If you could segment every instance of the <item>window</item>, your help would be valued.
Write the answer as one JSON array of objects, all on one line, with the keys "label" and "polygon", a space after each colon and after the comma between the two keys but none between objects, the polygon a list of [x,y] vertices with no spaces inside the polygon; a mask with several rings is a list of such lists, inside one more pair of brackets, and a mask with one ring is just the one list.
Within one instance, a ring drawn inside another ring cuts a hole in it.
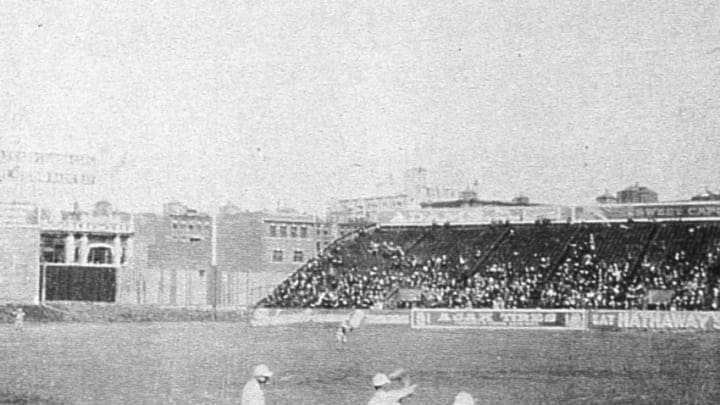
[{"label": "window", "polygon": [[87,261],[88,263],[97,264],[112,264],[112,252],[110,248],[104,247],[91,247],[88,254]]},{"label": "window", "polygon": [[283,251],[279,249],[275,249],[272,253],[272,261],[275,262],[282,262],[283,260]]},{"label": "window", "polygon": [[296,262],[302,262],[304,261],[304,257],[303,252],[302,250],[295,250],[293,253],[293,261]]},{"label": "window", "polygon": [[308,236],[308,230],[306,226],[302,226],[300,229],[300,237],[303,238],[307,238]]},{"label": "window", "polygon": [[58,237],[50,236],[42,236],[41,243],[41,261],[45,262],[56,263],[61,263],[65,261],[64,254],[64,250],[65,248],[63,239]]},{"label": "window", "polygon": [[298,230],[296,226],[291,226],[290,231],[290,236],[294,238],[296,238],[298,235]]},{"label": "window", "polygon": [[287,226],[283,225],[281,225],[280,228],[280,237],[287,237]]},{"label": "window", "polygon": [[269,225],[269,236],[272,237],[276,237],[277,235],[277,226],[275,225]]}]

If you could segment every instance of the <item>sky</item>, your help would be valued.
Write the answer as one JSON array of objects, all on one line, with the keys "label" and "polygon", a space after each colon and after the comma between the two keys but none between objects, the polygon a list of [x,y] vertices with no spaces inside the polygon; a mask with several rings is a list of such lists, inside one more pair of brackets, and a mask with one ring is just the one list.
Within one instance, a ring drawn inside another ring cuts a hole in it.
[{"label": "sky", "polygon": [[318,214],[333,199],[372,195],[378,182],[416,165],[427,168],[432,184],[462,189],[477,180],[479,198],[508,200],[521,193],[540,203],[588,204],[607,189],[613,192],[639,182],[659,192],[661,200],[686,199],[706,189],[720,190],[720,8],[716,0],[659,2],[637,1],[339,1],[80,1],[0,0],[0,149],[96,155],[94,186],[60,186],[0,183],[6,196],[29,191],[46,201],[91,203],[101,197],[128,211],[160,211],[162,203],[177,199],[193,207],[210,211],[229,201],[245,209],[271,209],[280,205]]}]

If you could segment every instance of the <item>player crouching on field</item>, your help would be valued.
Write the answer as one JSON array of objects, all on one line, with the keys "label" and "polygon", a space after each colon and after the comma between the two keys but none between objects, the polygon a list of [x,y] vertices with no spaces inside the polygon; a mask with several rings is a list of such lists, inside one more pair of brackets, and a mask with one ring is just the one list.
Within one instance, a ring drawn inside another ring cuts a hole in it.
[{"label": "player crouching on field", "polygon": [[[414,393],[416,386],[415,384],[411,385],[406,372],[402,369],[398,369],[388,376],[381,373],[374,376],[372,381],[375,389],[375,393],[368,403],[368,405],[396,405],[400,404],[402,400],[410,396]],[[386,389],[392,380],[402,380],[404,384],[403,388],[395,390],[390,390]]]}]

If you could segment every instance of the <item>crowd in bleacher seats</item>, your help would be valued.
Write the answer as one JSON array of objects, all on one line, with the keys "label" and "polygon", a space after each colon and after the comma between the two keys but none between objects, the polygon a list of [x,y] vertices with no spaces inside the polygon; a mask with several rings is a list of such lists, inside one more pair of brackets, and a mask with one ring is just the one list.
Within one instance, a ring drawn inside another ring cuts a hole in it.
[{"label": "crowd in bleacher seats", "polygon": [[[653,307],[673,309],[717,309],[720,301],[718,279],[718,257],[720,253],[720,224],[658,223],[629,223],[578,224],[492,225],[467,228],[449,226],[407,229],[377,228],[360,232],[354,237],[333,245],[320,256],[311,260],[280,285],[260,305],[274,307],[345,308],[374,308],[386,306],[411,306],[457,308],[596,308],[622,309]],[[654,290],[664,291],[668,299],[648,300],[648,293]],[[405,300],[399,292],[405,289],[418,291],[417,299]]]}]

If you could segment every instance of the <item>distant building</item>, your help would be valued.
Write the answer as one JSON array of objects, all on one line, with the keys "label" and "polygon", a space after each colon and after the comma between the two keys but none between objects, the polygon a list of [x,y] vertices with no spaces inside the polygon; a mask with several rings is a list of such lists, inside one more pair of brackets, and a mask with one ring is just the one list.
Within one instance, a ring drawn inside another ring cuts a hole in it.
[{"label": "distant building", "polygon": [[217,235],[217,264],[218,278],[217,305],[244,305],[254,302],[263,297],[274,287],[307,261],[322,252],[337,235],[337,229],[314,216],[286,210],[274,213],[242,211],[232,206],[221,207],[216,223]]},{"label": "distant building", "polygon": [[[35,243],[39,248],[40,256],[32,255],[20,260],[38,260],[40,267],[39,283],[40,287],[39,295],[35,301],[84,301],[107,302],[128,302],[128,290],[121,289],[128,279],[132,271],[133,245],[134,241],[132,215],[125,212],[119,212],[107,201],[96,202],[91,211],[83,211],[77,203],[72,211],[56,211],[44,209],[39,209],[39,241],[35,238]],[[22,239],[15,241],[19,247],[24,245]],[[27,296],[33,295],[38,290],[34,287]],[[25,241],[30,243],[31,239]]]},{"label": "distant building", "polygon": [[523,195],[519,195],[519,196],[513,198],[512,201],[514,204],[521,205],[528,205],[530,204],[530,200],[529,197]]},{"label": "distant building", "polygon": [[703,194],[700,194],[692,197],[691,200],[694,201],[720,201],[720,194],[717,194],[712,192],[708,190]]},{"label": "distant building", "polygon": [[524,201],[516,198],[509,202],[508,201],[490,200],[479,200],[475,198],[463,199],[425,203],[421,204],[421,208],[429,209],[448,208],[464,208],[485,206],[504,207],[525,207],[540,206],[543,204],[530,203],[528,199]]},{"label": "distant building", "polygon": [[398,188],[397,193],[393,193],[375,196],[345,199],[336,201],[328,212],[328,222],[340,224],[344,228],[353,227],[357,228],[367,224],[377,222],[380,214],[392,211],[420,208],[422,204],[444,201],[452,201],[462,199],[458,190],[450,187],[433,187],[428,185],[427,170],[421,167],[415,167],[406,171],[403,176],[403,184]]},{"label": "distant building", "polygon": [[459,198],[461,200],[477,200],[478,197],[477,192],[469,188],[466,189],[460,193]]},{"label": "distant building", "polygon": [[617,203],[617,197],[613,195],[607,190],[606,189],[605,193],[600,196],[596,197],[596,202],[600,204],[612,204]]},{"label": "distant building", "polygon": [[376,222],[379,214],[383,212],[413,208],[416,206],[415,200],[410,196],[406,194],[399,194],[395,195],[390,195],[373,197],[348,199],[338,200],[330,210],[328,214],[328,221],[333,223],[346,224],[356,224],[361,225],[367,223],[372,223]]},{"label": "distant building", "polygon": [[646,187],[642,186],[636,184],[618,192],[617,195],[617,202],[621,204],[632,203],[652,203],[658,201],[658,194],[654,191]]},{"label": "distant building", "polygon": [[128,289],[135,292],[133,302],[139,304],[153,304],[175,306],[205,306],[211,304],[212,288],[212,218],[210,214],[191,209],[177,201],[163,205],[163,214],[147,213],[135,215],[135,256],[133,270],[129,276]]}]

